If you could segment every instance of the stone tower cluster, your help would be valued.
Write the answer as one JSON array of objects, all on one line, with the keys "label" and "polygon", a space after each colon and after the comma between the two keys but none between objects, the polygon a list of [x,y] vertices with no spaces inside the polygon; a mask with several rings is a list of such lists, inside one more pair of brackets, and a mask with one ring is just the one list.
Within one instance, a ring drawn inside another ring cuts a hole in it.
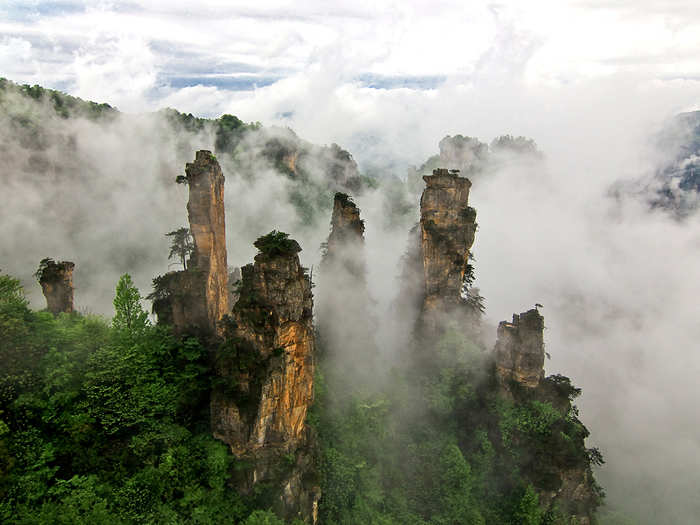
[{"label": "stone tower cluster", "polygon": [[314,356],[313,303],[310,278],[299,262],[299,244],[276,231],[268,235],[253,263],[231,273],[237,283],[235,291],[229,285],[226,246],[224,200],[224,177],[216,158],[208,151],[197,151],[195,161],[186,165],[184,181],[189,185],[188,215],[194,248],[186,270],[168,273],[154,280],[153,304],[160,323],[171,324],[177,333],[192,331],[201,335],[210,347],[215,378],[210,397],[210,421],[213,435],[228,445],[232,453],[250,467],[232,472],[232,482],[242,493],[251,494],[263,486],[272,487],[270,497],[278,514],[290,519],[298,517],[315,523],[320,490],[315,482],[314,465],[315,442],[306,421],[307,412],[313,400]]}]

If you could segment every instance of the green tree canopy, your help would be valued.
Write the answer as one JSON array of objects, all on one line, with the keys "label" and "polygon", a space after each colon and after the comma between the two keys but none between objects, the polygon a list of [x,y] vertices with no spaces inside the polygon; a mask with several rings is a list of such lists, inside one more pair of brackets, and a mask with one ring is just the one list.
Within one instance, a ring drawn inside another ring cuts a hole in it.
[{"label": "green tree canopy", "polygon": [[189,228],[182,227],[164,235],[171,238],[171,243],[170,252],[168,258],[172,259],[175,257],[179,258],[184,270],[187,270],[187,260],[191,255],[194,250],[194,243]]},{"label": "green tree canopy", "polygon": [[141,306],[141,296],[139,291],[133,283],[131,277],[128,273],[121,276],[116,288],[116,294],[113,302],[115,309],[115,315],[112,321],[114,328],[129,331],[138,331],[144,328],[148,325],[148,316]]}]

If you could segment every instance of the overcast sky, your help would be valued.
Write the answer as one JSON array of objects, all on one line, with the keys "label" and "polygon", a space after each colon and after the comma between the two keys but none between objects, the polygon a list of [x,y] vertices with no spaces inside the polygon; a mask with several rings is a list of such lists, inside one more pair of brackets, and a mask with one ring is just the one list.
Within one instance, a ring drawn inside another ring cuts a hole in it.
[{"label": "overcast sky", "polygon": [[[631,0],[609,1],[535,0],[526,2],[442,1],[258,1],[207,0],[202,2],[170,0],[115,1],[41,0],[6,0],[0,3],[0,74],[12,80],[59,89],[83,98],[111,104],[126,112],[141,112],[169,106],[201,116],[216,116],[228,112],[247,120],[291,126],[307,139],[321,143],[337,142],[351,150],[361,163],[422,162],[446,133],[468,133],[487,140],[501,133],[525,134],[551,148],[541,122],[571,105],[571,100],[617,105],[621,86],[633,96],[619,102],[634,113],[639,100],[654,102],[645,115],[651,123],[698,106],[697,90],[700,83],[700,3],[690,0]],[[546,122],[550,131],[565,123]],[[589,110],[579,103],[584,117]],[[381,157],[391,150],[391,160]]]},{"label": "overcast sky", "polygon": [[295,94],[309,81],[327,97],[344,89],[433,92],[446,84],[470,89],[484,82],[503,84],[521,83],[527,87],[562,88],[588,79],[623,74],[660,83],[700,82],[700,3],[690,0],[553,1],[539,0],[525,2],[441,1],[262,1],[208,0],[201,2],[170,0],[114,1],[43,0],[4,0],[0,5],[0,73],[10,79],[60,89],[84,98],[108,102],[125,111],[144,111],[172,104],[181,110],[211,117],[228,110],[258,121],[293,118]]}]

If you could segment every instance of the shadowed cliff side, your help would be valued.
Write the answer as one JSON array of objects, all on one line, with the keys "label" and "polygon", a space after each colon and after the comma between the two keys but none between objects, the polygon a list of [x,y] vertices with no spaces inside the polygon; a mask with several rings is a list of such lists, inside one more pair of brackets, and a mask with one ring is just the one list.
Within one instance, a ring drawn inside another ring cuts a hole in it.
[{"label": "shadowed cliff side", "polygon": [[42,290],[47,302],[47,309],[55,315],[62,312],[69,313],[73,312],[74,308],[73,299],[74,294],[73,279],[73,272],[75,265],[73,262],[65,261],[56,262],[49,258],[41,260],[39,268],[35,274],[42,288]]},{"label": "shadowed cliff side", "polygon": [[187,183],[189,187],[189,200],[187,206],[194,247],[187,271],[170,272],[154,280],[153,308],[161,323],[172,324],[177,333],[193,328],[210,335],[223,335],[219,322],[229,311],[228,275],[225,230],[224,191],[224,176],[216,159],[209,151],[201,150],[196,153],[195,161],[186,165],[186,176],[177,178],[179,182]]},{"label": "shadowed cliff side", "polygon": [[298,254],[301,248],[284,233],[274,231],[256,241],[255,246],[260,250],[253,263],[243,267],[238,300],[230,316],[225,319],[225,338],[216,355],[215,370],[216,377],[211,399],[211,425],[214,436],[229,445],[232,452],[247,465],[234,474],[234,482],[243,494],[257,494],[261,505],[270,505],[280,514],[288,518],[296,517],[315,522],[317,502],[320,495],[312,462],[315,443],[305,419],[313,398],[314,356],[315,346],[312,319],[313,304],[310,279],[300,264]]},{"label": "shadowed cliff side", "polygon": [[376,348],[373,338],[374,324],[368,312],[370,301],[367,288],[364,234],[364,222],[360,217],[360,210],[347,194],[335,193],[331,229],[320,266],[319,289],[316,312],[319,331],[327,372],[340,371],[338,381],[351,377],[354,388],[369,385],[369,376],[375,369]]},{"label": "shadowed cliff side", "polygon": [[473,244],[476,228],[476,211],[468,205],[469,190],[472,184],[469,180],[445,169],[435,169],[432,176],[424,176],[426,187],[421,198],[421,243],[425,288],[425,293],[421,315],[421,323],[427,331],[435,330],[439,314],[451,312],[460,302],[469,257],[469,250]]}]

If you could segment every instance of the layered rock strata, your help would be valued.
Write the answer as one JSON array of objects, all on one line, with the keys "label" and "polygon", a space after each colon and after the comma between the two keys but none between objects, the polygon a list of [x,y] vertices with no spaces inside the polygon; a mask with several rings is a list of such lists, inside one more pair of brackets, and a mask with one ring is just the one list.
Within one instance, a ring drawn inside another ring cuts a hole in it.
[{"label": "layered rock strata", "polygon": [[285,518],[297,517],[315,523],[316,509],[320,491],[315,480],[313,465],[314,440],[306,421],[307,412],[313,400],[314,355],[315,345],[312,318],[312,297],[310,280],[298,259],[299,245],[293,240],[283,252],[258,253],[254,262],[241,268],[240,296],[226,324],[225,342],[217,353],[215,368],[217,377],[211,398],[211,425],[214,436],[229,445],[232,452],[250,466],[236,473],[235,485],[244,493],[250,494],[258,487],[271,486],[269,497],[274,509]]},{"label": "layered rock strata", "polygon": [[499,324],[497,334],[497,341],[494,352],[495,356],[497,377],[502,385],[509,385],[512,381],[528,388],[537,387],[544,375],[544,362],[545,356],[543,332],[544,328],[544,319],[535,308],[519,315],[514,314],[512,322],[503,321]]},{"label": "layered rock strata", "polygon": [[420,238],[424,285],[425,285],[421,316],[424,329],[435,329],[440,313],[448,313],[461,303],[462,292],[469,256],[469,251],[474,241],[476,226],[476,211],[468,205],[469,191],[471,183],[468,179],[460,177],[456,172],[445,169],[435,169],[432,176],[423,176],[426,186],[421,198]]},{"label": "layered rock strata", "polygon": [[41,263],[37,276],[47,303],[47,310],[55,315],[62,312],[68,313],[73,312],[74,308],[73,302],[74,298],[73,273],[75,265],[73,262],[65,261],[56,262],[50,259],[45,259]]},{"label": "layered rock strata", "polygon": [[178,333],[194,328],[206,334],[222,336],[222,328],[219,322],[229,311],[230,291],[228,287],[228,277],[225,226],[224,193],[224,176],[216,158],[209,151],[201,150],[196,153],[195,161],[186,165],[186,181],[189,187],[189,199],[187,207],[194,248],[186,271],[171,272],[160,278],[160,289],[155,292],[154,309],[160,322],[172,324]]}]

